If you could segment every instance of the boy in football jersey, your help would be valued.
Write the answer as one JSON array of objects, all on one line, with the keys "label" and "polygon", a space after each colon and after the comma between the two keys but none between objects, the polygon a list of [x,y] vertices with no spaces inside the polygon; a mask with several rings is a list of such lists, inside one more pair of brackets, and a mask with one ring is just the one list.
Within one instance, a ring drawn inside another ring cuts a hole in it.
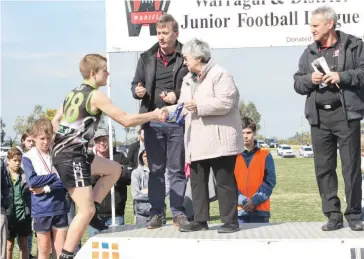
[{"label": "boy in football jersey", "polygon": [[[102,92],[97,89],[107,84],[107,79],[109,75],[106,58],[97,54],[88,54],[80,61],[80,71],[84,79],[82,84],[68,93],[61,108],[57,112],[53,120],[53,124],[56,132],[52,153],[53,163],[65,187],[78,207],[78,212],[70,225],[60,259],[74,258],[74,252],[82,236],[88,225],[99,230],[103,230],[107,228],[95,212],[99,209],[100,204],[122,173],[122,168],[119,163],[105,158],[88,154],[88,144],[93,138],[103,112],[117,122],[125,127],[131,127],[155,120],[165,121],[167,114],[165,110],[157,109],[148,113],[133,115],[124,112],[112,103],[110,99]],[[90,178],[91,174],[101,176],[92,190]]]}]

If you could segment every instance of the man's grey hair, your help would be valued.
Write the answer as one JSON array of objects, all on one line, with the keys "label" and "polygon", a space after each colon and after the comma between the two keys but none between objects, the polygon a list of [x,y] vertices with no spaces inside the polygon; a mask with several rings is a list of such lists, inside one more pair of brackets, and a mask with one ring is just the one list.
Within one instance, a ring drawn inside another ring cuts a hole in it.
[{"label": "man's grey hair", "polygon": [[332,8],[328,6],[321,6],[314,10],[313,10],[311,14],[313,15],[317,15],[319,14],[324,16],[326,21],[328,21],[333,20],[334,24],[334,29],[335,29],[337,24],[338,16],[335,10]]},{"label": "man's grey hair", "polygon": [[158,19],[157,23],[157,27],[163,27],[163,28],[169,25],[172,27],[173,32],[177,32],[179,31],[179,27],[178,23],[172,15],[168,14],[164,14]]},{"label": "man's grey hair", "polygon": [[201,59],[201,63],[206,63],[210,60],[211,56],[210,48],[209,47],[208,43],[205,42],[201,40],[194,38],[184,44],[182,50],[182,54],[187,54],[191,55],[194,59]]}]

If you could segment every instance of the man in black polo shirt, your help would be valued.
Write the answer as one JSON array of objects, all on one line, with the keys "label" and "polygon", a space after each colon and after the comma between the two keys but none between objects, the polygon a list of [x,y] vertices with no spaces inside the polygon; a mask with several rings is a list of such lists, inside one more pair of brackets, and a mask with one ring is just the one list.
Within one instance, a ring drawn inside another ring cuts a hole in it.
[{"label": "man in black polo shirt", "polygon": [[[178,227],[189,223],[185,215],[183,204],[186,186],[186,179],[184,171],[185,156],[184,153],[184,128],[178,124],[174,123],[167,123],[152,122],[144,125],[144,130],[145,148],[148,155],[148,161],[150,172],[148,187],[149,200],[152,206],[147,226],[150,229],[158,228],[162,226],[162,220],[165,203],[165,170],[169,170],[170,180],[170,206],[173,218],[173,224]],[[148,112],[157,108],[162,108],[166,106],[175,104],[179,97],[183,78],[188,72],[187,68],[183,65],[183,57],[181,53],[182,44],[177,41],[178,33],[178,24],[172,16],[168,14],[164,14],[157,22],[157,28],[158,42],[147,51],[141,54],[132,84],[131,90],[134,98],[142,100],[140,109],[140,113]]]},{"label": "man in black polo shirt", "polygon": [[[343,227],[343,218],[340,200],[337,195],[338,189],[338,180],[336,172],[337,162],[337,144],[339,144],[340,155],[345,186],[345,191],[347,206],[344,214],[352,230],[359,231],[364,230],[361,220],[361,200],[362,196],[361,181],[360,132],[360,121],[363,117],[364,111],[364,47],[363,40],[335,29],[337,18],[336,12],[331,7],[320,7],[312,12],[311,29],[315,42],[308,46],[302,55],[299,62],[299,69],[294,76],[294,90],[301,95],[307,95],[305,109],[305,114],[311,126],[311,132],[314,155],[315,172],[322,203],[322,210],[328,221],[321,229],[325,231],[335,230]],[[311,63],[319,57],[324,57],[329,67],[331,72],[325,75],[319,72],[314,72]]]}]

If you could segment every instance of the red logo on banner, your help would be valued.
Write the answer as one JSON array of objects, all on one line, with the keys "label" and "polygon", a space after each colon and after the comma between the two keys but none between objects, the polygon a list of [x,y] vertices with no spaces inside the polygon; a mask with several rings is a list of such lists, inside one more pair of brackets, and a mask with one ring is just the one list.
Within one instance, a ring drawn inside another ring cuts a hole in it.
[{"label": "red logo on banner", "polygon": [[127,18],[129,37],[136,37],[140,35],[141,28],[145,26],[149,26],[149,30],[150,36],[156,36],[156,24],[158,20],[163,14],[167,12],[171,0],[152,0],[148,1],[134,0],[126,0],[125,3]]},{"label": "red logo on banner", "polygon": [[131,15],[131,23],[134,24],[153,24],[157,23],[158,19],[162,16],[163,13],[160,11],[155,11],[153,12],[132,12]]}]

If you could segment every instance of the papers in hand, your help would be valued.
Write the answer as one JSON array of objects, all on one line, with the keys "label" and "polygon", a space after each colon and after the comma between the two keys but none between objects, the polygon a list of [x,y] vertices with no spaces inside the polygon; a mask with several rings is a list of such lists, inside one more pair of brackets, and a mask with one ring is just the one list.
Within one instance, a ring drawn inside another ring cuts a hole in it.
[{"label": "papers in hand", "polygon": [[[331,72],[326,61],[324,57],[320,57],[320,58],[315,59],[311,64],[315,72],[319,72],[323,74],[324,75]],[[320,89],[328,86],[327,85],[326,83],[325,83],[321,83],[319,86]]]}]

